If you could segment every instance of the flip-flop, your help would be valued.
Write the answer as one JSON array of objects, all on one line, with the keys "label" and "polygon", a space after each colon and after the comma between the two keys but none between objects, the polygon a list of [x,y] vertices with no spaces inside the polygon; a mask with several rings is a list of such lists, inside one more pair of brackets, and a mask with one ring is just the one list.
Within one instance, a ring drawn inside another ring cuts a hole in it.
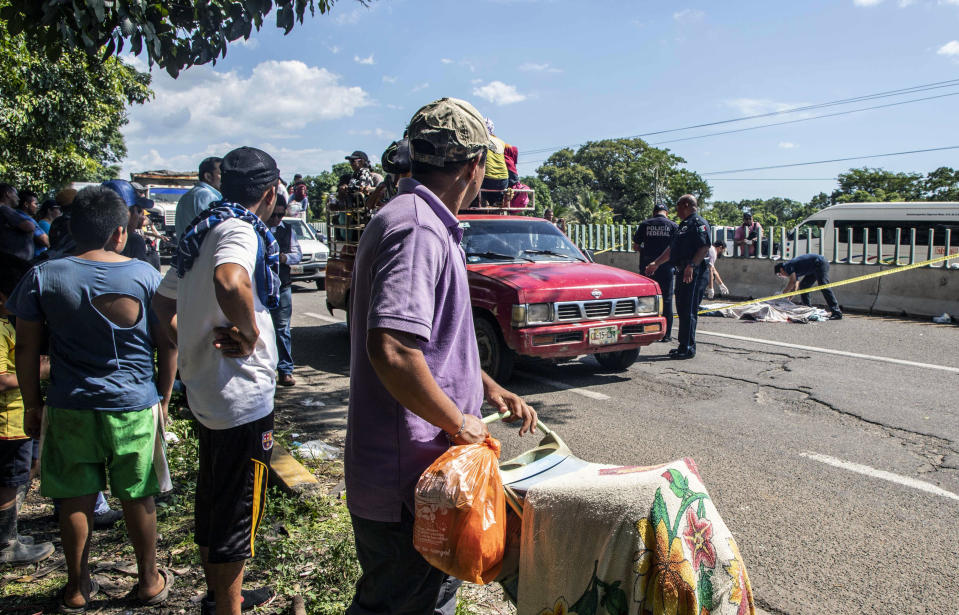
[{"label": "flip-flop", "polygon": [[88,599],[83,605],[77,606],[71,606],[66,604],[64,600],[64,593],[65,587],[59,592],[59,599],[58,612],[69,615],[73,615],[85,613],[91,601],[99,592],[100,587],[97,581],[91,577],[90,581],[91,585]]},{"label": "flip-flop", "polygon": [[168,568],[159,568],[158,572],[164,581],[164,587],[156,594],[150,598],[146,599],[142,599],[138,597],[138,583],[134,585],[131,591],[132,601],[140,606],[157,606],[162,604],[168,599],[169,591],[174,583],[174,574]]}]

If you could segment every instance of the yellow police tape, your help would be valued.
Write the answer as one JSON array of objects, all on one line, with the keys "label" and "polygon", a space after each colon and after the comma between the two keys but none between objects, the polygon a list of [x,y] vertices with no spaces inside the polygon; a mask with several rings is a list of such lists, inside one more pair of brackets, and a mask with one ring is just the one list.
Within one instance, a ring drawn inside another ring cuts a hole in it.
[{"label": "yellow police tape", "polygon": [[959,254],[952,253],[932,259],[883,271],[872,273],[827,284],[756,299],[725,305],[720,308],[701,310],[697,313],[700,315],[723,309],[738,307],[809,293],[816,291],[845,285],[894,274],[949,260],[959,260]]}]

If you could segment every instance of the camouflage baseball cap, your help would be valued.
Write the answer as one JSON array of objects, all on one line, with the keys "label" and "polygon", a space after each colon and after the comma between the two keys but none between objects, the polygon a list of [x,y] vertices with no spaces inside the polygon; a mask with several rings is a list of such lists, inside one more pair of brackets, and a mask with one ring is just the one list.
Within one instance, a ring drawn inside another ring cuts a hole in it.
[{"label": "camouflage baseball cap", "polygon": [[[412,159],[421,162],[440,167],[444,166],[446,162],[456,162],[470,159],[485,149],[493,146],[482,115],[469,103],[463,100],[452,98],[442,98],[423,107],[413,116],[408,128]],[[416,141],[425,142],[430,146],[417,148]]]}]

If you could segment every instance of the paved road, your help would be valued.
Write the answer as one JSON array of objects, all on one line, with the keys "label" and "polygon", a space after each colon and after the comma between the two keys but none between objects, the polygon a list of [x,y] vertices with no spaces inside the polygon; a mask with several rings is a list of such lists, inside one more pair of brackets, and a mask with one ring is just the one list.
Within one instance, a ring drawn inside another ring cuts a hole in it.
[{"label": "paved road", "polygon": [[[590,358],[558,365],[536,361],[521,363],[509,387],[527,398],[579,456],[591,461],[615,464],[652,464],[691,455],[696,461],[714,502],[741,546],[760,606],[770,613],[808,614],[911,613],[959,614],[959,327],[896,319],[849,316],[842,321],[807,325],[765,324],[705,318],[700,331],[735,337],[701,335],[696,360],[681,362],[663,360],[669,345],[659,343],[643,350],[640,361],[625,373],[603,373]],[[347,390],[346,330],[341,311],[330,317],[322,292],[295,293],[294,339],[300,385],[280,394],[297,412],[292,418],[302,430],[334,439],[342,431]],[[504,459],[533,446],[531,438],[520,440],[511,429],[498,424],[493,431],[504,443]],[[816,348],[852,353],[857,357],[819,352]],[[323,407],[301,405],[323,400]],[[812,347],[800,349],[776,343]]]}]

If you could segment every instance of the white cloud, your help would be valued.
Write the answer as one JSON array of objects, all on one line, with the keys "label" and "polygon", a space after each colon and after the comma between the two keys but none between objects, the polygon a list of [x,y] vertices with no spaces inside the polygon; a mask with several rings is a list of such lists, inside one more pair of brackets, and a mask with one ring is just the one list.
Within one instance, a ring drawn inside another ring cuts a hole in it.
[{"label": "white cloud", "polygon": [[779,111],[783,111],[793,108],[803,106],[803,103],[798,103],[780,102],[767,99],[739,98],[725,101],[726,105],[735,109],[742,115],[747,116]]},{"label": "white cloud", "polygon": [[700,10],[688,8],[674,13],[673,16],[674,20],[687,23],[701,20],[705,17],[705,13]]},{"label": "white cloud", "polygon": [[854,6],[866,7],[875,6],[881,3],[884,0],[853,0]]},{"label": "white cloud", "polygon": [[415,86],[411,89],[411,93],[414,93],[425,89],[429,87],[430,84],[427,82],[425,82]]},{"label": "white cloud", "polygon": [[799,147],[795,143],[783,141],[785,142],[779,142],[778,147],[784,149],[793,149]]},{"label": "white cloud", "polygon": [[250,37],[252,38],[246,39],[240,38],[233,42],[232,44],[252,50],[258,48],[259,42],[256,38]]},{"label": "white cloud", "polygon": [[915,4],[916,0],[899,0],[898,5],[901,8],[905,8]]},{"label": "white cloud", "polygon": [[526,99],[525,95],[518,92],[515,86],[506,84],[499,81],[493,81],[485,85],[473,89],[473,95],[477,96],[497,105],[505,105],[520,102]]},{"label": "white cloud", "polygon": [[959,5],[959,0],[939,0],[939,4],[952,5]]},{"label": "white cloud", "polygon": [[341,51],[341,47],[340,47],[336,45],[328,45],[327,47],[329,51],[333,54],[337,54]]},{"label": "white cloud", "polygon": [[195,170],[201,160],[209,156],[221,156],[241,145],[248,145],[262,149],[274,157],[283,177],[289,181],[294,173],[313,174],[331,167],[334,163],[341,162],[348,151],[328,150],[317,148],[294,149],[276,146],[270,143],[225,141],[209,145],[201,151],[169,156],[161,155],[157,149],[151,149],[142,156],[125,160],[122,173],[161,169],[180,170]]},{"label": "white cloud", "polygon": [[[151,146],[163,143],[248,139],[272,139],[294,136],[310,123],[352,116],[355,110],[373,104],[363,88],[341,84],[341,77],[321,67],[309,66],[299,61],[267,61],[259,64],[246,76],[241,76],[237,71],[217,72],[207,65],[194,67],[182,72],[176,81],[162,71],[154,71],[152,87],[156,97],[142,106],[133,106],[130,112],[131,123],[122,129],[132,150],[139,144]],[[278,93],[288,91],[290,83],[297,83],[298,96],[283,96]]]},{"label": "white cloud", "polygon": [[354,61],[360,64],[367,65],[374,65],[374,55],[370,54],[367,58],[361,58],[357,55],[354,56]]},{"label": "white cloud", "polygon": [[380,128],[375,129],[349,130],[348,134],[352,135],[369,136],[375,136],[382,139],[387,139],[394,140],[398,133]]},{"label": "white cloud", "polygon": [[446,58],[442,58],[441,61],[441,63],[446,64],[452,64],[454,61],[452,59]]},{"label": "white cloud", "polygon": [[937,52],[938,55],[942,55],[955,57],[959,56],[959,41],[953,40],[945,44],[940,47]]},{"label": "white cloud", "polygon": [[542,63],[526,62],[518,67],[520,71],[533,72],[543,72],[558,73],[562,72],[561,69],[556,68],[547,63]]},{"label": "white cloud", "polygon": [[385,75],[381,78],[384,83],[395,84],[398,80],[398,78],[394,76]]},{"label": "white cloud", "polygon": [[365,16],[369,14],[374,9],[367,7],[357,7],[346,13],[337,14],[334,18],[335,23],[338,25],[355,25]]}]

